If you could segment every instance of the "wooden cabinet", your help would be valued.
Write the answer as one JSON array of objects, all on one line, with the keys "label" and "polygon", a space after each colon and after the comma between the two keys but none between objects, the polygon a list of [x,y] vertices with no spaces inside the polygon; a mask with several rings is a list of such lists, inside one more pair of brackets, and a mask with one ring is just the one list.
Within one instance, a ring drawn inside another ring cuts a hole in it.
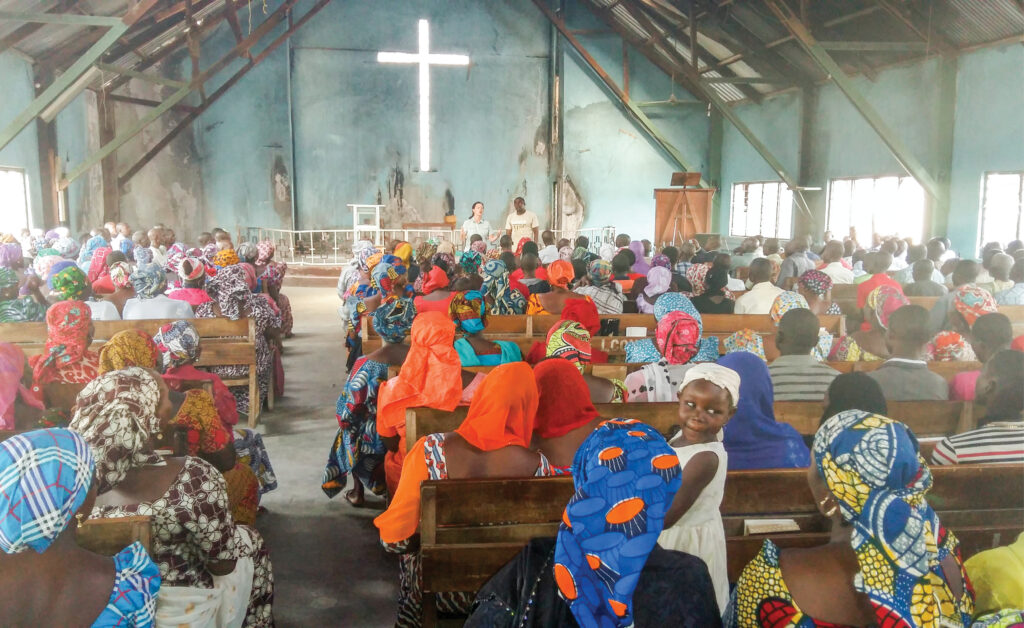
[{"label": "wooden cabinet", "polygon": [[686,240],[694,237],[699,233],[707,233],[711,231],[711,203],[717,188],[663,188],[654,190],[655,204],[655,221],[654,244],[659,247],[670,245],[677,246]]}]

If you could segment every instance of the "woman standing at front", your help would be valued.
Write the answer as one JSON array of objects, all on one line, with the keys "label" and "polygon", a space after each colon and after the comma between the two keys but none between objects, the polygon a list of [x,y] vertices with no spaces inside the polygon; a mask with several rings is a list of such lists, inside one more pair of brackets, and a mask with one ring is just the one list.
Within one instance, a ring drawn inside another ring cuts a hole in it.
[{"label": "woman standing at front", "polygon": [[498,232],[493,230],[489,221],[483,218],[484,206],[483,202],[477,201],[472,206],[472,216],[464,222],[461,229],[465,252],[470,249],[470,237],[475,234],[479,234],[483,239],[485,243],[492,243],[498,238]]}]

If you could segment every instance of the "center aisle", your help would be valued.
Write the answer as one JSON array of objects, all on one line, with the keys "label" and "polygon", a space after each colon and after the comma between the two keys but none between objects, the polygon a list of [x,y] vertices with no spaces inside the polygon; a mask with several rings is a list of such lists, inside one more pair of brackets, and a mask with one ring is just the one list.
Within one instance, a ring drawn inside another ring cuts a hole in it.
[{"label": "center aisle", "polygon": [[346,353],[335,290],[329,287],[289,287],[286,282],[284,291],[291,300],[295,322],[294,337],[285,341],[286,393],[272,412],[263,412],[260,428],[279,483],[278,489],[264,496],[262,504],[269,510],[256,521],[271,551],[275,577],[275,616],[278,627],[338,626],[381,627],[394,625],[398,575],[397,558],[383,553],[372,519],[382,510],[384,502],[368,495],[368,508],[353,509],[341,495],[330,501],[320,489],[320,480],[326,457],[337,428],[334,409],[345,374]]}]

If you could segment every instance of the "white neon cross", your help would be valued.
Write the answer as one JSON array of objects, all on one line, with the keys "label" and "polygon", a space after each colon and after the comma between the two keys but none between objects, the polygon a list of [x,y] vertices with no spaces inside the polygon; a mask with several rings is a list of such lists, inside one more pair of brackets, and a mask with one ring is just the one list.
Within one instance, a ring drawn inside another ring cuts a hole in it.
[{"label": "white neon cross", "polygon": [[419,65],[419,118],[420,170],[425,172],[430,170],[430,65],[464,66],[469,65],[469,57],[465,55],[449,54],[430,54],[429,49],[429,22],[421,18],[418,22],[418,53],[388,52],[378,52],[377,61],[383,63],[414,63]]}]

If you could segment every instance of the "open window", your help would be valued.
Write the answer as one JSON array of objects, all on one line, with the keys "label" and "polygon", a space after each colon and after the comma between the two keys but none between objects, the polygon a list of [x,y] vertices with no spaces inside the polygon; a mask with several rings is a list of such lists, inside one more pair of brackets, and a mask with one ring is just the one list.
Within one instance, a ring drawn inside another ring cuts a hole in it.
[{"label": "open window", "polygon": [[1024,239],[1024,172],[995,172],[984,174],[981,211],[979,247],[988,242],[999,242],[1003,244],[1015,239]]},{"label": "open window", "polygon": [[0,233],[7,233],[18,237],[22,229],[30,228],[28,190],[27,177],[24,170],[18,168],[0,167]]},{"label": "open window", "polygon": [[912,237],[916,242],[921,242],[925,227],[925,192],[914,178],[907,176],[883,176],[860,178],[840,178],[831,180],[829,186],[828,211],[828,228],[837,238],[848,234],[850,227],[856,227],[858,242],[869,243],[874,233],[886,236]]},{"label": "open window", "polygon": [[730,236],[749,236],[762,235],[766,237],[787,239],[792,237],[793,198],[792,192],[784,182],[748,182],[734,184],[732,188],[730,214]]}]

